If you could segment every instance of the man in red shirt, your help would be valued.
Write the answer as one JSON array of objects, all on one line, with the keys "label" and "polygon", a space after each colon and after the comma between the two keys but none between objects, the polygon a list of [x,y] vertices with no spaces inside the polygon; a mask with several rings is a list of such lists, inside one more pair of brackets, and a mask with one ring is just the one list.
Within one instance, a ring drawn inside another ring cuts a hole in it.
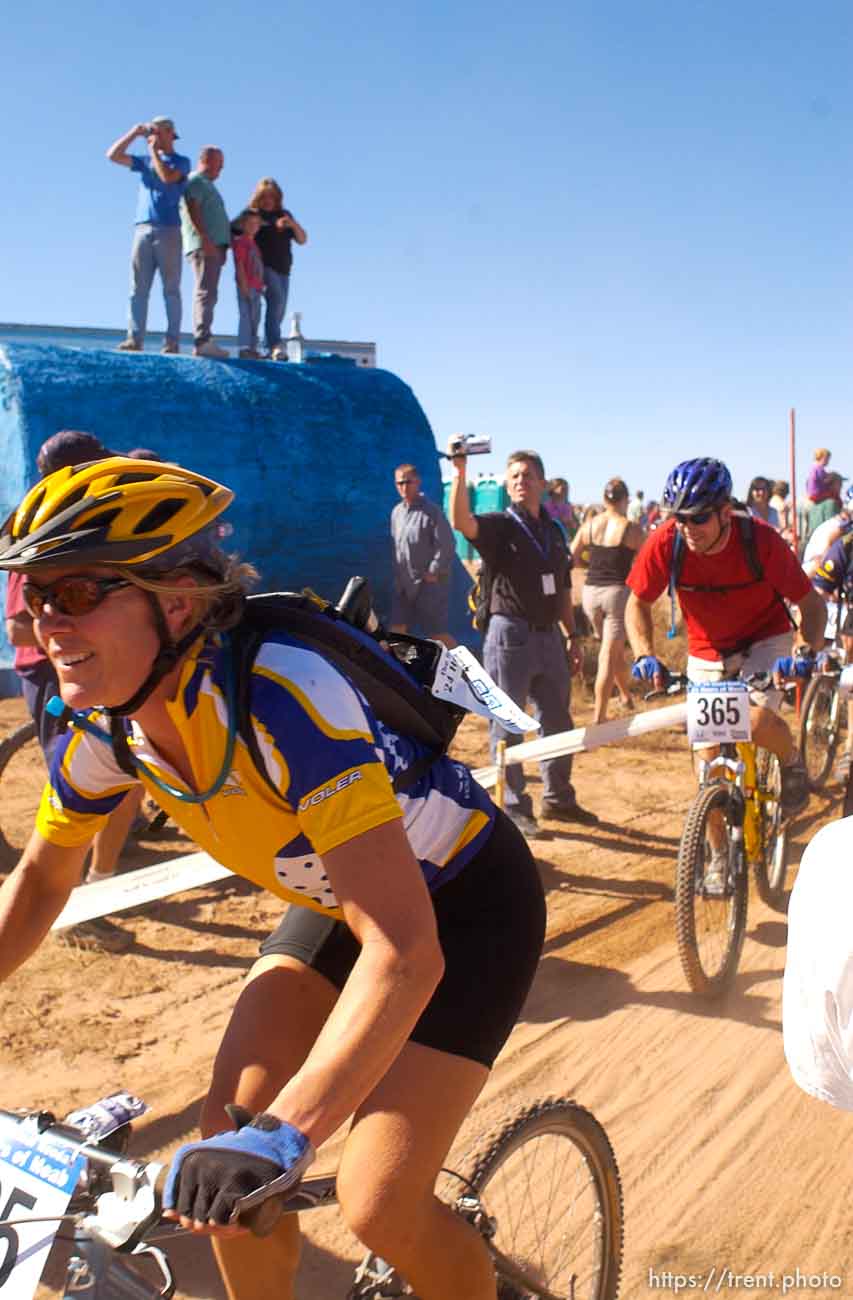
[{"label": "man in red shirt", "polygon": [[[680,463],[669,477],[662,499],[671,517],[644,542],[627,580],[631,593],[626,614],[628,635],[636,658],[633,675],[653,682],[660,690],[666,682],[666,667],[656,658],[652,606],[670,585],[675,547],[680,553],[675,587],[688,635],[687,676],[693,681],[715,681],[756,672],[778,671],[777,661],[783,658],[794,673],[797,663],[789,660],[793,627],[785,601],[800,609],[799,634],[805,645],[805,660],[821,645],[827,609],[790,549],[773,528],[756,518],[749,520],[753,541],[752,557],[747,549],[746,534],[737,523],[730,472],[719,460],[703,458]],[[776,754],[782,765],[782,808],[787,816],[799,811],[808,800],[805,772],[789,728],[777,712],[781,694],[773,689],[752,696],[752,736],[756,743]]]}]

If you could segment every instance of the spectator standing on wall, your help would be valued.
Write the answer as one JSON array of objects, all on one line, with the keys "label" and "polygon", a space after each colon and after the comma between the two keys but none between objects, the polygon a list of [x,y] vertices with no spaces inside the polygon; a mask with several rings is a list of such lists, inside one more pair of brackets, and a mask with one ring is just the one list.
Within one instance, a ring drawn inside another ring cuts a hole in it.
[{"label": "spectator standing on wall", "polygon": [[827,476],[825,487],[826,493],[821,500],[810,507],[807,512],[805,534],[803,542],[807,544],[812,535],[819,526],[839,513],[842,508],[841,493],[843,478],[840,474],[832,472]]},{"label": "spectator standing on wall", "polygon": [[289,282],[292,266],[292,242],[304,245],[307,241],[307,233],[283,203],[283,191],[272,177],[264,177],[257,183],[248,206],[260,212],[262,224],[256,240],[261,253],[266,291],[265,340],[268,351],[273,360],[286,360],[286,353],[282,344],[281,331],[289,293]]},{"label": "spectator standing on wall", "polygon": [[[454,454],[455,439],[448,447],[454,470],[449,511],[452,525],[480,552],[489,582],[489,614],[483,649],[484,665],[497,684],[521,706],[531,699],[544,737],[573,728],[570,712],[571,673],[581,671],[581,649],[574,639],[575,630],[571,578],[571,559],[558,526],[541,506],[547,483],[541,458],[534,450],[515,451],[508,459],[506,483],[511,505],[504,511],[474,516],[470,509],[467,485],[467,457]],[[596,825],[598,817],[579,806],[571,782],[572,756],[564,755],[540,763],[543,787],[542,816],[564,822]],[[505,809],[522,833],[531,838],[541,836],[520,763],[506,767]],[[511,745],[523,739],[494,724],[490,730],[493,753],[500,739]]]},{"label": "spectator standing on wall", "polygon": [[255,239],[262,223],[258,210],[246,208],[232,225],[232,246],[237,294],[239,322],[238,335],[239,357],[243,359],[259,359],[258,338],[262,299],[265,287],[263,262]]},{"label": "spectator standing on wall", "polygon": [[442,509],[420,492],[421,480],[415,465],[405,463],[395,469],[395,483],[401,499],[392,511],[390,523],[393,547],[393,569],[391,630],[398,632],[417,631],[450,647],[457,644],[448,631],[450,576],[455,547],[451,529]]},{"label": "spectator standing on wall", "polygon": [[817,448],[814,453],[813,462],[808,473],[806,483],[806,496],[814,505],[833,496],[832,472],[828,470],[828,465],[831,458],[831,451],[826,448]]},{"label": "spectator standing on wall", "polygon": [[214,343],[211,337],[214,310],[217,302],[219,281],[231,239],[230,225],[224,203],[215,183],[224,166],[224,154],[218,147],[206,146],[200,151],[197,169],[190,174],[181,203],[181,216],[183,249],[192,266],[195,279],[193,310],[194,356],[223,359],[228,357],[228,352]]},{"label": "spectator standing on wall", "polygon": [[[24,600],[25,574],[9,572],[6,603],[6,628],[9,641],[15,648],[15,666],[27,706],[36,725],[38,739],[49,769],[55,748],[64,727],[60,720],[46,711],[47,700],[60,694],[56,671],[36,639],[31,616]],[[120,853],[142,800],[142,788],[129,792],[93,841],[87,884],[114,875]],[[37,467],[41,478],[57,470],[107,458],[113,455],[92,433],[75,430],[62,430],[45,441],[37,456]],[[103,947],[117,946],[126,935],[102,921],[75,928],[75,939],[95,940]]]},{"label": "spectator standing on wall", "polygon": [[[134,239],[131,258],[131,290],[127,338],[119,346],[119,350],[131,352],[143,351],[149,299],[155,271],[159,271],[162,280],[167,323],[163,353],[178,353],[181,324],[181,297],[180,293],[181,261],[180,200],[190,168],[190,159],[174,151],[174,143],[178,138],[172,119],[158,115],[149,123],[136,125],[109,148],[106,156],[112,162],[129,168],[140,176]],[[148,157],[127,152],[132,142],[141,136],[147,139]]]}]

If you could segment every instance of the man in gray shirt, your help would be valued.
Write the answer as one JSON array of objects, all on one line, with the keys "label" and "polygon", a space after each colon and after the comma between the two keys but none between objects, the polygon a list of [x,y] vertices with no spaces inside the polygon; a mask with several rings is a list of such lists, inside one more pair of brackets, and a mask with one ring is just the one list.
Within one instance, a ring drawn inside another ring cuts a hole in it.
[{"label": "man in gray shirt", "polygon": [[452,647],[457,643],[447,632],[451,565],[454,554],[454,542],[451,528],[442,510],[422,494],[420,477],[414,464],[401,464],[395,471],[395,483],[401,499],[391,512],[391,530],[393,546],[393,584],[391,630],[398,632],[418,632]]}]

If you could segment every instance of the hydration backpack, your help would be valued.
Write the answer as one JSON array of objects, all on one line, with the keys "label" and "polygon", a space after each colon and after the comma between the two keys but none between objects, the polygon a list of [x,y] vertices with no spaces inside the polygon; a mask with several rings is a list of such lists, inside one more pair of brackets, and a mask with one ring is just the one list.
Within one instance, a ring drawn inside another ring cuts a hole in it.
[{"label": "hydration backpack", "polygon": [[[242,620],[230,632],[236,678],[237,730],[247,747],[257,769],[277,795],[256,739],[250,711],[252,669],[257,652],[268,635],[278,631],[293,635],[340,669],[363,694],[378,722],[428,747],[428,754],[391,780],[396,793],[412,787],[447,750],[467,710],[433,695],[430,688],[442,648],[438,643],[407,634],[385,632],[373,613],[367,579],[352,578],[337,606],[310,591],[265,593],[247,597]],[[116,760],[124,772],[137,775],[122,718],[112,718],[111,733]]]},{"label": "hydration backpack", "polygon": [[[753,518],[740,503],[734,502],[735,507],[732,518],[738,530],[752,578],[746,582],[718,584],[688,584],[679,582],[684,562],[686,547],[683,536],[676,527],[674,535],[668,589],[671,606],[671,625],[667,634],[670,638],[676,636],[676,590],[679,586],[684,591],[713,592],[723,592],[742,589],[764,580],[764,572],[759,555]],[[783,597],[774,587],[774,595],[783,607],[793,629],[797,626]],[[733,647],[731,653],[747,648],[748,645]]]}]

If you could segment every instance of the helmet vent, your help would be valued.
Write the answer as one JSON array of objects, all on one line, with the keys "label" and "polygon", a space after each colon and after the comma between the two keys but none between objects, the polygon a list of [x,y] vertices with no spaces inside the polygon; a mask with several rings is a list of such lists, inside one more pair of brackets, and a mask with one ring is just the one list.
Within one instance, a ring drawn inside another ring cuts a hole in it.
[{"label": "helmet vent", "polygon": [[134,534],[144,534],[157,531],[175,517],[186,505],[186,501],[178,499],[159,501],[136,525],[133,530]]},{"label": "helmet vent", "polygon": [[20,522],[17,529],[17,537],[23,537],[28,534],[33,517],[40,507],[43,501],[45,493],[43,488],[35,497],[27,513]]},{"label": "helmet vent", "polygon": [[121,514],[121,508],[103,511],[86,519],[86,529],[100,529],[107,530],[110,526]]},{"label": "helmet vent", "polygon": [[154,477],[150,471],[136,472],[131,471],[115,476],[114,483],[117,485],[122,485],[140,482],[151,482]]}]

